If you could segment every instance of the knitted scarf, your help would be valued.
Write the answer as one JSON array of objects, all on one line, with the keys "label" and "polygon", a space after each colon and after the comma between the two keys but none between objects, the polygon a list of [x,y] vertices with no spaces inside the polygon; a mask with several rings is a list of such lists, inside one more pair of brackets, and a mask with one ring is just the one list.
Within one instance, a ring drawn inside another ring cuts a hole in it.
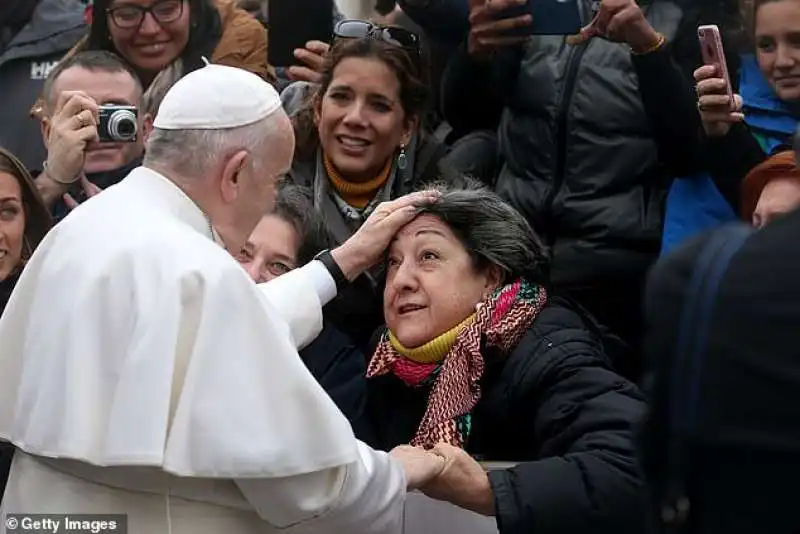
[{"label": "knitted scarf", "polygon": [[479,382],[484,370],[484,362],[482,354],[482,340],[489,347],[498,347],[505,356],[517,345],[547,301],[547,294],[545,289],[519,278],[514,282],[498,289],[478,307],[473,321],[465,325],[455,337],[452,347],[442,361],[437,363],[417,363],[404,356],[392,345],[388,333],[384,334],[367,369],[367,378],[393,373],[411,386],[431,386],[425,413],[411,445],[430,448],[441,442],[464,448],[470,434],[470,414],[481,397]]}]

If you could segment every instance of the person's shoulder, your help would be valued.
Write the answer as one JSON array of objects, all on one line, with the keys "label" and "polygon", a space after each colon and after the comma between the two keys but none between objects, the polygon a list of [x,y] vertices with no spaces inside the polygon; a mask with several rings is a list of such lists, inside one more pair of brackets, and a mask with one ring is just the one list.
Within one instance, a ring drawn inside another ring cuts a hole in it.
[{"label": "person's shoulder", "polygon": [[220,17],[223,34],[223,40],[226,36],[230,37],[234,33],[240,38],[257,36],[258,39],[266,38],[266,32],[264,27],[260,22],[247,12],[239,8],[233,0],[215,0],[215,4]]}]

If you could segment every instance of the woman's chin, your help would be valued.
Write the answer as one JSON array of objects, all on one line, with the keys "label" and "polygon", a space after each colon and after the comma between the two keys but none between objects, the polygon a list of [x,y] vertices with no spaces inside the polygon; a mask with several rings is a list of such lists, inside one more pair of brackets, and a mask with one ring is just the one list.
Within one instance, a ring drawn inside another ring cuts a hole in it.
[{"label": "woman's chin", "polygon": [[396,340],[404,347],[408,349],[412,349],[417,348],[425,344],[431,340],[429,335],[425,332],[420,332],[419,329],[403,328],[401,327],[395,330],[393,328],[392,332]]}]

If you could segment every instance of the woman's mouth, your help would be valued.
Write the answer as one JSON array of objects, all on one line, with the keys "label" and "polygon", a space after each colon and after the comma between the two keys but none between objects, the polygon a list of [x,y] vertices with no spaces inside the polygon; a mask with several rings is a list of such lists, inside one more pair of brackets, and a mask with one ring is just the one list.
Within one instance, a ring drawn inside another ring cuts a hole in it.
[{"label": "woman's mouth", "polygon": [[335,137],[344,152],[349,155],[359,156],[364,154],[371,144],[368,140],[362,138],[344,135],[340,135]]},{"label": "woman's mouth", "polygon": [[398,314],[402,316],[411,313],[421,310],[427,307],[422,305],[416,304],[403,304],[398,309]]},{"label": "woman's mouth", "polygon": [[166,47],[166,43],[152,43],[140,45],[136,45],[136,49],[140,51],[143,55],[160,55],[164,51]]}]

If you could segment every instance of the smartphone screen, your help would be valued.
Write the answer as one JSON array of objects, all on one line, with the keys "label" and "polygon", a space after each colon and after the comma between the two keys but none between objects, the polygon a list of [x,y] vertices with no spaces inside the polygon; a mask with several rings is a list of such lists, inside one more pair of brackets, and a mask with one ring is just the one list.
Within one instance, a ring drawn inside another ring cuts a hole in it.
[{"label": "smartphone screen", "polygon": [[296,48],[303,48],[308,41],[317,40],[330,43],[332,39],[333,25],[333,0],[270,0],[268,6],[268,58],[270,65],[278,67],[287,67],[298,63],[293,53]]},{"label": "smartphone screen", "polygon": [[510,18],[530,14],[533,22],[529,27],[512,30],[508,35],[574,35],[579,33],[582,28],[582,23],[577,0],[528,0],[527,4],[503,11],[501,17]]}]

